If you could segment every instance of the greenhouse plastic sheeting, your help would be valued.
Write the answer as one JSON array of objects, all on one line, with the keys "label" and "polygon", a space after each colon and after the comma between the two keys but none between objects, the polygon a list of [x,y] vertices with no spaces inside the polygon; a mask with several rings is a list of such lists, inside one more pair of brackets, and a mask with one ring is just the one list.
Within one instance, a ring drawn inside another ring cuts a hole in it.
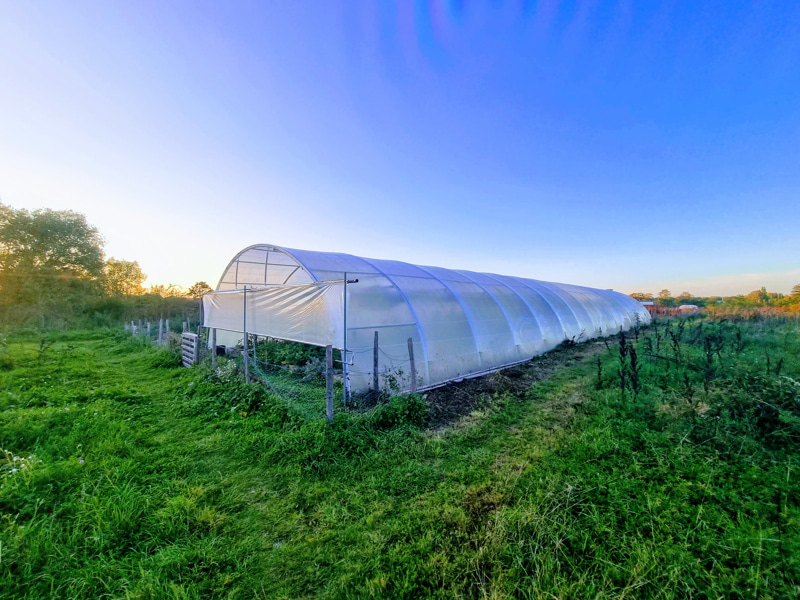
[{"label": "greenhouse plastic sheeting", "polygon": [[[247,287],[247,331],[254,334],[342,349],[346,343],[352,390],[366,391],[372,383],[374,334],[379,333],[379,374],[385,385],[391,382],[403,390],[410,387],[408,339],[412,339],[419,390],[522,362],[552,349],[567,340],[582,341],[611,334],[650,322],[650,315],[636,300],[617,292],[499,275],[412,265],[397,261],[362,258],[346,254],[287,249],[265,244],[246,248],[233,259],[224,272],[217,290],[204,296],[205,326],[236,332],[243,331],[243,287]],[[343,330],[346,288],[347,330]],[[356,282],[344,286],[345,277]]]},{"label": "greenhouse plastic sheeting", "polygon": [[[342,282],[330,284],[284,285],[272,287],[243,290],[205,294],[204,299],[205,327],[242,332],[245,325],[249,333],[322,346],[332,344],[334,339],[342,339]],[[246,311],[244,304],[246,296]]]}]

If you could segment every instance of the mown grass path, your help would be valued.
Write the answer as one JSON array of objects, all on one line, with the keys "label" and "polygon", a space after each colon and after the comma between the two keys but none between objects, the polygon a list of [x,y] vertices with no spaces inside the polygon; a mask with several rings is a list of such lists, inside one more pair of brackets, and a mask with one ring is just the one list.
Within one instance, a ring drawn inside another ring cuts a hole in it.
[{"label": "mown grass path", "polygon": [[[798,591],[800,572],[798,457],[790,403],[780,404],[798,374],[799,333],[786,324],[767,330],[746,326],[751,345],[719,357],[738,374],[686,380],[681,369],[655,361],[639,374],[647,386],[637,396],[614,387],[619,360],[613,348],[595,365],[594,358],[569,366],[523,391],[499,392],[483,408],[442,433],[421,430],[411,405],[399,401],[368,414],[339,414],[333,428],[295,413],[286,402],[229,375],[171,367],[170,357],[127,339],[86,333],[63,336],[50,347],[35,340],[11,340],[5,348],[6,369],[0,373],[0,446],[9,452],[0,477],[0,596],[11,598],[221,598],[465,597],[580,598],[788,597]],[[765,346],[783,359],[781,375],[761,376]],[[772,422],[745,401],[754,397],[777,408]],[[679,356],[706,356],[687,334]]]}]

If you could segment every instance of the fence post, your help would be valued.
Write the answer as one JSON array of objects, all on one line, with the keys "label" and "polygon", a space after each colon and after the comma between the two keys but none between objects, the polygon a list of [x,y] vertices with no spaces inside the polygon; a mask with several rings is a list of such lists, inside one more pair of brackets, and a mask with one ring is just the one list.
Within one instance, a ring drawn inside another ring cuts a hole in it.
[{"label": "fence post", "polygon": [[201,333],[204,322],[204,313],[203,300],[202,295],[199,299],[199,321],[197,329],[198,335],[202,334]]},{"label": "fence post", "polygon": [[328,424],[333,424],[333,398],[334,394],[333,383],[333,372],[332,349],[332,345],[326,345],[326,406],[327,420]]},{"label": "fence post", "polygon": [[212,365],[216,367],[217,359],[217,341],[216,337],[217,331],[215,327],[212,331]]},{"label": "fence post", "polygon": [[379,359],[378,355],[379,351],[379,335],[377,330],[374,333],[373,365],[373,387],[376,397],[379,393]]},{"label": "fence post", "polygon": [[408,338],[407,342],[409,355],[411,375],[411,393],[415,393],[417,385],[416,376],[416,372],[414,355],[413,342],[412,338]]},{"label": "fence post", "polygon": [[158,343],[159,346],[163,345],[163,319],[162,317],[159,321]]},{"label": "fence post", "polygon": [[151,335],[151,323],[149,320],[147,323],[147,334],[148,340],[150,339]]}]

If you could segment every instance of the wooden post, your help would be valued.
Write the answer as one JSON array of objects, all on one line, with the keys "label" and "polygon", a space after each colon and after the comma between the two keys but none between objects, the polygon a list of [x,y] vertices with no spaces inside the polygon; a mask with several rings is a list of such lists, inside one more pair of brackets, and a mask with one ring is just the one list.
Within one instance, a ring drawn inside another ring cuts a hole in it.
[{"label": "wooden post", "polygon": [[332,345],[326,345],[326,406],[327,420],[328,424],[333,424],[333,398],[334,394],[333,381],[333,372],[332,349]]},{"label": "wooden post", "polygon": [[187,323],[185,320],[182,325],[183,325],[183,333],[186,333],[188,328],[187,327]]},{"label": "wooden post", "polygon": [[416,379],[416,372],[414,355],[413,342],[412,338],[408,338],[408,349],[410,362],[411,380],[411,393],[416,393],[417,382]]},{"label": "wooden post", "polygon": [[163,345],[163,318],[159,320],[158,345],[160,346]]},{"label": "wooden post", "polygon": [[217,360],[217,341],[216,337],[217,331],[215,327],[211,332],[212,344],[212,365],[216,366]]},{"label": "wooden post", "polygon": [[149,320],[147,323],[147,334],[148,340],[151,336],[151,323]]},{"label": "wooden post", "polygon": [[379,335],[377,330],[374,333],[373,365],[373,387],[376,397],[379,393],[379,359],[378,355],[379,351]]},{"label": "wooden post", "polygon": [[203,300],[202,295],[199,299],[199,314],[198,333],[199,335],[204,322],[204,313]]}]

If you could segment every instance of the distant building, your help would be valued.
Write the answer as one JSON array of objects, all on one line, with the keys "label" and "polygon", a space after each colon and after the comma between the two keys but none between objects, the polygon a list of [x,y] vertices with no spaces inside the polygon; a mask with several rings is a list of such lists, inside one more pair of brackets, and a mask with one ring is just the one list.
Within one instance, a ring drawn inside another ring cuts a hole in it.
[{"label": "distant building", "polygon": [[645,301],[639,301],[639,304],[645,308],[652,317],[656,312],[656,308],[655,301],[651,300],[647,300]]},{"label": "distant building", "polygon": [[678,310],[682,313],[688,313],[699,312],[700,308],[696,305],[690,304],[679,305]]}]

